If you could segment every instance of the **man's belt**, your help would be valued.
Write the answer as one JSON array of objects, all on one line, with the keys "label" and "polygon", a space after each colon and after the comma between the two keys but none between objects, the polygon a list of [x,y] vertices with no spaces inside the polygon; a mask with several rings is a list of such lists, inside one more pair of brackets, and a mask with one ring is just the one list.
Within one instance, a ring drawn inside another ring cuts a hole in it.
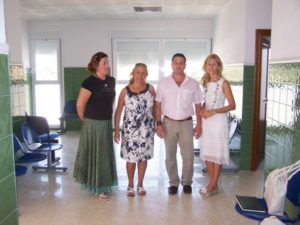
[{"label": "man's belt", "polygon": [[191,116],[184,119],[178,120],[173,119],[168,117],[169,116],[163,116],[166,118],[172,121],[181,122],[185,121],[192,120],[192,117]]}]

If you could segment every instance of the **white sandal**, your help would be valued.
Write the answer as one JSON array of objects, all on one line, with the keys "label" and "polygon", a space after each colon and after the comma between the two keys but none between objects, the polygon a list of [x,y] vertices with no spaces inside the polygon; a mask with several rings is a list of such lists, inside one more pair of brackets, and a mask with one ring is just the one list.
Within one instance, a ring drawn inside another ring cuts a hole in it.
[{"label": "white sandal", "polygon": [[140,195],[146,195],[146,189],[145,191],[144,187],[137,187],[137,193]]},{"label": "white sandal", "polygon": [[101,201],[106,201],[110,200],[110,197],[105,193],[99,193],[101,194],[97,194],[96,198]]},{"label": "white sandal", "polygon": [[212,191],[208,191],[208,189],[206,188],[202,189],[200,189],[200,195],[204,198],[212,197],[213,196],[217,194],[218,192],[218,188],[213,189]]},{"label": "white sandal", "polygon": [[127,190],[127,196],[132,197],[136,196],[135,195],[135,192],[133,188],[132,187],[128,187]]}]

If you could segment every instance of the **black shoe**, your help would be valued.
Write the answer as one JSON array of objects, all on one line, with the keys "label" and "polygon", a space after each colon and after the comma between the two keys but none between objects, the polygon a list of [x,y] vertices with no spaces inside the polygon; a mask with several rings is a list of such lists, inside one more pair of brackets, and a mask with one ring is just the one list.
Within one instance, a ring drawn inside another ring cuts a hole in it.
[{"label": "black shoe", "polygon": [[178,187],[174,186],[170,186],[168,189],[168,193],[171,195],[173,195],[177,193],[178,189]]},{"label": "black shoe", "polygon": [[189,185],[184,185],[183,188],[183,192],[187,194],[191,194],[192,191],[192,187]]}]

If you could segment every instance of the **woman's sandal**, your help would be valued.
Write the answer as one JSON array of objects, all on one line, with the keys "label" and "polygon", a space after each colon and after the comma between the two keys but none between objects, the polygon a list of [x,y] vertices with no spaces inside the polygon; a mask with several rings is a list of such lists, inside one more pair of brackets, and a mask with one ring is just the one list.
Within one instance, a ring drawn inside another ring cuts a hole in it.
[{"label": "woman's sandal", "polygon": [[110,197],[105,193],[99,193],[101,194],[97,194],[96,198],[101,201],[106,201],[110,200]]},{"label": "woman's sandal", "polygon": [[140,195],[146,195],[146,189],[145,191],[144,187],[137,187],[137,193]]},{"label": "woman's sandal", "polygon": [[132,197],[136,196],[135,195],[135,192],[133,188],[132,187],[128,187],[127,190],[127,196]]},{"label": "woman's sandal", "polygon": [[201,188],[199,192],[200,192],[200,195],[204,198],[212,197],[213,196],[217,194],[218,192],[218,188],[213,189],[212,191],[208,191],[208,189],[206,188]]}]

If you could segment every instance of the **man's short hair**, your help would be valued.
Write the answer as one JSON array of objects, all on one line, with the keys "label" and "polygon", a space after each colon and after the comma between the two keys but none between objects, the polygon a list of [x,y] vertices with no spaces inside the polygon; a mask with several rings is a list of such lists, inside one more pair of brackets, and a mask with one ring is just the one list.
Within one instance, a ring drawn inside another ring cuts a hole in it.
[{"label": "man's short hair", "polygon": [[179,57],[183,58],[185,63],[186,63],[186,58],[184,54],[180,53],[175,53],[177,54],[174,54],[172,58],[172,63],[175,57]]}]

